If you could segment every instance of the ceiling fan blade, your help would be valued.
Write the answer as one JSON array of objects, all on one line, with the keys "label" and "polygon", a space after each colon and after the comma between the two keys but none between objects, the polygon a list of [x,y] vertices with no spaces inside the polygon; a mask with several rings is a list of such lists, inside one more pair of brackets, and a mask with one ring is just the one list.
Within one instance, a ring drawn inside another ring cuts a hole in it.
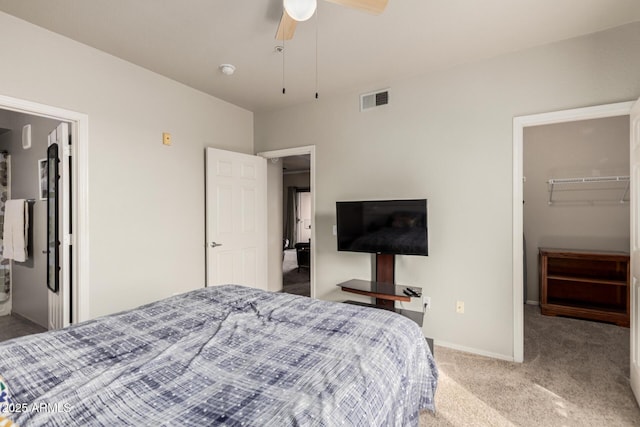
[{"label": "ceiling fan blade", "polygon": [[297,22],[286,13],[286,11],[283,11],[282,17],[279,24],[276,35],[276,40],[291,40],[293,37],[296,28]]},{"label": "ceiling fan blade", "polygon": [[383,12],[387,5],[388,0],[327,0],[329,2],[344,6],[378,15]]}]

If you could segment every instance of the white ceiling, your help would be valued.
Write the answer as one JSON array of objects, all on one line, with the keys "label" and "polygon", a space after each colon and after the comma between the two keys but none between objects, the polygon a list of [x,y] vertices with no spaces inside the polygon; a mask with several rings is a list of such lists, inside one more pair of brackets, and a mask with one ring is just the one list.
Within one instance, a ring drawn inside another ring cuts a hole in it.
[{"label": "white ceiling", "polygon": [[[282,95],[283,57],[273,49],[279,44],[274,38],[281,11],[282,0],[0,0],[1,10],[119,57],[227,101],[253,111],[272,110],[313,100],[316,89],[316,18],[299,24],[294,40],[285,43],[284,80],[287,94]],[[368,91],[392,85],[394,81],[452,66],[577,36],[640,20],[640,0],[391,0],[382,16],[375,16],[318,0],[318,90],[321,97],[343,91]],[[238,68],[234,76],[225,76],[217,69],[221,63],[232,63]]]}]

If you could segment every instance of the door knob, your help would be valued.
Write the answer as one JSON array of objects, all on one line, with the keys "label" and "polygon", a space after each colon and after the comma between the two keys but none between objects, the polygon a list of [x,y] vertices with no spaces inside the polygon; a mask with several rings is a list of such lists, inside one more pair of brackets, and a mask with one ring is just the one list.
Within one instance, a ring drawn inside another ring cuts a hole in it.
[{"label": "door knob", "polygon": [[215,242],[211,242],[210,247],[213,248],[220,246],[221,246],[223,245]]}]

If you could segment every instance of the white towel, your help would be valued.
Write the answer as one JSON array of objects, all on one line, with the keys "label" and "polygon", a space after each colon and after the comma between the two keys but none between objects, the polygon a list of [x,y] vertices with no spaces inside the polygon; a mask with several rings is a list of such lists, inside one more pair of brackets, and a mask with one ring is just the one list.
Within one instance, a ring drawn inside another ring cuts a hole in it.
[{"label": "white towel", "polygon": [[22,199],[6,200],[3,233],[3,252],[2,256],[6,259],[12,259],[19,262],[25,262],[27,258],[27,253],[28,217],[28,210],[26,207],[26,200]]}]

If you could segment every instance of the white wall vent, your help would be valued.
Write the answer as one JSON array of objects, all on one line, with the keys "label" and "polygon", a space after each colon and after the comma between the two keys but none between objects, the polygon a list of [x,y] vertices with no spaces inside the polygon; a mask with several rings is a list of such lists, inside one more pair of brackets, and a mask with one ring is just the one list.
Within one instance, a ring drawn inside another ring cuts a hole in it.
[{"label": "white wall vent", "polygon": [[389,90],[387,89],[377,91],[360,95],[360,111],[364,111],[373,108],[389,104]]}]

